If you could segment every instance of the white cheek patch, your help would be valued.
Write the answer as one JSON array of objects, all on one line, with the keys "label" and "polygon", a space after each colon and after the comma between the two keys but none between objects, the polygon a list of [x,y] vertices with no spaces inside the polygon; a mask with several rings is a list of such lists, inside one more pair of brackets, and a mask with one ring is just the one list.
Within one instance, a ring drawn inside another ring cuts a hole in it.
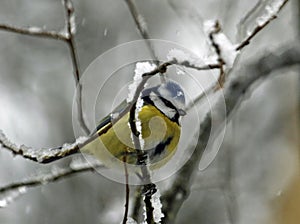
[{"label": "white cheek patch", "polygon": [[176,96],[172,96],[172,95],[168,89],[167,90],[165,84],[162,84],[158,89],[159,94],[162,96],[164,96],[164,98],[170,101],[175,107],[179,108],[183,108],[185,107],[184,102],[183,103],[180,99],[180,97],[184,96],[184,92],[180,90],[176,90]]},{"label": "white cheek patch", "polygon": [[174,118],[175,114],[176,114],[176,110],[169,107],[165,105],[165,104],[155,93],[151,92],[150,95],[150,99],[153,101],[154,105],[168,117],[171,119]]}]

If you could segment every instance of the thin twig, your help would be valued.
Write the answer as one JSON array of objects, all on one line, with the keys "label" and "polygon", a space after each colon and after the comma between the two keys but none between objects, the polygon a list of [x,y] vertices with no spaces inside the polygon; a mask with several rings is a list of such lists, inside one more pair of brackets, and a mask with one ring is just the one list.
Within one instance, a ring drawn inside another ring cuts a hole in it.
[{"label": "thin twig", "polygon": [[278,11],[269,17],[264,23],[260,24],[258,24],[251,33],[251,34],[246,37],[236,48],[237,51],[239,51],[249,44],[252,39],[263,29],[273,20],[277,18],[277,15],[286,4],[288,1],[289,0],[284,0],[280,6],[278,7]]},{"label": "thin twig", "polygon": [[[144,200],[146,211],[146,223],[148,224],[152,224],[156,223],[154,221],[153,211],[154,211],[153,205],[152,207],[151,196],[156,192],[153,192],[153,189],[156,189],[151,186],[152,190],[151,189],[151,193],[148,193],[144,195]],[[145,187],[148,185],[143,186]]]},{"label": "thin twig", "polygon": [[147,162],[148,158],[147,153],[145,153],[141,146],[140,140],[139,137],[142,133],[141,133],[137,130],[136,123],[136,116],[135,116],[137,108],[136,107],[136,103],[134,103],[130,110],[129,121],[128,120],[132,134],[132,138],[134,145],[135,148],[137,152],[137,161],[139,166],[140,166],[142,177],[143,190],[144,200],[146,211],[146,220],[147,224],[150,224],[154,222],[153,213],[154,209],[151,202],[151,197],[156,190],[156,185],[151,182],[151,176],[147,166]]},{"label": "thin twig", "polygon": [[216,85],[215,89],[223,88],[223,86],[225,82],[225,77],[224,66],[225,62],[223,58],[222,57],[221,47],[215,40],[214,35],[218,34],[221,30],[220,22],[216,21],[214,26],[210,33],[209,34],[209,38],[214,49],[217,55],[217,59],[219,67],[220,72],[217,85]]},{"label": "thin twig", "polygon": [[89,134],[90,132],[89,128],[88,128],[84,118],[83,112],[82,93],[82,85],[80,82],[80,78],[81,74],[79,64],[76,48],[74,38],[75,32],[76,34],[75,13],[73,4],[71,0],[63,0],[64,5],[66,14],[66,25],[67,37],[68,37],[66,41],[69,47],[72,61],[74,77],[77,88],[76,96],[77,100],[78,121],[79,121],[81,127],[85,133],[85,134]]},{"label": "thin twig", "polygon": [[211,64],[200,66],[198,66],[188,61],[177,62],[176,59],[175,60],[172,64],[184,66],[184,67],[194,69],[200,71],[207,70],[220,69],[221,67],[221,65],[219,64]]},{"label": "thin twig", "polygon": [[[151,43],[150,37],[146,22],[144,17],[140,14],[136,5],[134,2],[134,0],[125,0],[126,3],[137,27],[140,33],[140,34],[145,41],[147,47],[153,60],[156,65],[159,65],[159,60],[155,52],[154,47]],[[166,80],[165,75],[161,74],[160,75],[160,79],[162,83],[166,82]]]},{"label": "thin twig", "polygon": [[247,35],[245,27],[244,27],[247,22],[252,22],[257,18],[253,18],[258,12],[263,7],[266,0],[260,0],[262,1],[257,1],[257,2],[254,6],[254,7],[249,10],[244,17],[242,17],[237,26],[238,33],[237,34],[237,40],[238,42],[243,41],[241,40],[245,38],[243,36]]},{"label": "thin twig", "polygon": [[73,175],[85,172],[94,172],[95,168],[100,168],[104,167],[103,165],[87,164],[88,165],[80,166],[80,168],[74,168],[70,167],[62,169],[53,173],[41,175],[42,176],[35,177],[19,182],[12,183],[2,187],[0,187],[0,194],[2,194],[8,191],[14,190],[19,188],[22,187],[35,187],[46,184],[51,183],[73,176]]},{"label": "thin twig", "polygon": [[140,185],[136,187],[135,192],[133,203],[133,208],[131,214],[132,219],[136,220],[139,223],[140,214],[142,203],[141,204],[142,200],[142,185],[141,187]]},{"label": "thin twig", "polygon": [[76,83],[76,85],[79,83],[80,77],[79,63],[78,62],[75,44],[74,41],[74,36],[76,32],[76,30],[75,17],[73,4],[71,0],[64,0],[64,4],[66,17],[66,26],[67,38],[68,36],[67,42],[70,48],[70,51],[73,64],[74,75]]},{"label": "thin twig", "polygon": [[127,223],[129,207],[129,198],[130,192],[128,176],[128,171],[126,163],[126,155],[123,160],[124,165],[125,179],[126,192],[124,193],[126,194],[125,201],[125,209],[124,213],[123,222],[121,223],[125,224]]},{"label": "thin twig", "polygon": [[63,0],[64,5],[66,13],[66,33],[54,31],[48,31],[38,27],[33,27],[23,28],[5,24],[0,24],[0,30],[26,35],[38,37],[42,38],[46,38],[60,40],[66,42],[69,46],[73,69],[75,81],[76,85],[78,89],[77,94],[77,103],[78,119],[81,126],[85,133],[88,134],[90,132],[85,122],[83,114],[82,105],[82,86],[80,82],[79,83],[80,77],[80,71],[79,64],[74,38],[76,31],[75,17],[73,4],[71,0]]},{"label": "thin twig", "polygon": [[126,3],[137,27],[142,37],[145,41],[150,52],[151,56],[156,62],[156,64],[158,63],[158,59],[155,53],[153,46],[151,45],[149,32],[144,18],[139,12],[133,0],[125,0]]},{"label": "thin twig", "polygon": [[68,37],[62,33],[55,31],[49,31],[42,29],[44,28],[36,27],[29,27],[25,28],[19,27],[14,26],[5,24],[0,24],[0,30],[16,33],[24,35],[34,36],[36,37],[54,39],[59,40],[66,41]]},{"label": "thin twig", "polygon": [[[283,52],[279,55],[275,53],[264,56],[254,63],[244,67],[238,74],[243,74],[231,80],[231,82],[225,87],[224,94],[227,121],[231,120],[228,119],[236,107],[238,107],[244,95],[252,86],[256,81],[271,75],[279,74],[271,71],[284,68],[298,64],[300,64],[300,49],[297,45],[297,47],[287,49],[284,52],[280,49],[273,52]],[[180,208],[188,196],[190,192],[191,183],[199,162],[205,149],[209,139],[212,121],[212,116],[209,112],[200,126],[200,128],[197,145],[190,159],[181,169],[176,176],[175,180],[172,185],[163,197],[163,205],[165,217],[162,223],[173,223]],[[222,110],[214,109],[215,113],[222,113]],[[224,117],[220,114],[215,114],[216,117],[220,118]],[[220,120],[218,124],[223,125],[225,122]],[[218,102],[214,107],[218,108]]]}]

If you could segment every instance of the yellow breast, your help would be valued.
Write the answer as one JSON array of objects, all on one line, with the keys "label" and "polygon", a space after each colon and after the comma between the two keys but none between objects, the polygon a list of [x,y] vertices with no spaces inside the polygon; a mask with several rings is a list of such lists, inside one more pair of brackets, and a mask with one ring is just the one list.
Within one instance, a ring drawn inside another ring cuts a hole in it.
[{"label": "yellow breast", "polygon": [[[166,163],[172,156],[175,153],[180,136],[180,127],[177,123],[170,120],[155,107],[151,105],[144,105],[139,113],[139,119],[141,122],[142,143],[144,151],[148,153],[150,161],[150,169],[155,169],[160,167]],[[102,133],[100,136],[85,146],[81,150],[82,152],[91,154],[95,156],[107,166],[110,167],[115,167],[122,168],[124,167],[121,162],[125,159],[128,164],[137,165],[137,152],[132,142],[131,133],[128,122],[129,114],[127,114],[116,123],[108,128],[108,124],[100,129],[97,133]],[[103,132],[106,128],[107,130]]]}]

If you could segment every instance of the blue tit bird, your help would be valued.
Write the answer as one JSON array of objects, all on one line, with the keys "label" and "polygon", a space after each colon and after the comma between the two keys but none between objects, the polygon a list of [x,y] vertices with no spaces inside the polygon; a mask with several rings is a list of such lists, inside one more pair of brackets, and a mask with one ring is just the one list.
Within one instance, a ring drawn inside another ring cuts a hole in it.
[{"label": "blue tit bird", "polygon": [[[181,116],[185,115],[185,95],[180,85],[173,81],[167,81],[167,82],[150,88],[144,89],[141,94],[140,102],[141,106],[136,111],[136,122],[140,130],[140,135],[139,139],[141,144],[142,149],[147,156],[147,165],[152,170],[160,167],[167,163],[175,152],[180,138],[181,130],[180,120]],[[102,120],[92,135],[93,139],[81,148],[81,152],[90,154],[94,156],[104,163],[107,167],[114,167],[123,168],[122,164],[125,160],[127,164],[135,166],[138,165],[138,149],[135,149],[132,137],[132,133],[129,123],[130,112],[127,113],[115,123],[112,123],[114,116],[123,110],[126,105],[126,100],[120,106],[109,115]]]}]

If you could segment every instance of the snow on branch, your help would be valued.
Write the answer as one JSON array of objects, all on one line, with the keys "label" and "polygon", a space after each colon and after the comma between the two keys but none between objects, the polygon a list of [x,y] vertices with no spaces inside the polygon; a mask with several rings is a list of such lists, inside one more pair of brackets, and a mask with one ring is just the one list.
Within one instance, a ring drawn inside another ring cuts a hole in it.
[{"label": "snow on branch", "polygon": [[153,194],[151,198],[151,202],[153,207],[153,214],[154,222],[156,223],[160,223],[162,218],[164,217],[164,213],[163,215],[162,210],[161,195],[160,192],[157,188],[157,192]]},{"label": "snow on branch", "polygon": [[277,18],[277,16],[282,9],[286,4],[289,1],[287,0],[276,0],[271,3],[271,4],[266,6],[265,9],[265,14],[257,18],[256,23],[257,26],[251,31],[247,31],[248,35],[236,48],[237,51],[239,51],[249,44],[252,39],[263,29],[273,20]]},{"label": "snow on branch", "polygon": [[153,67],[154,69],[148,72],[142,73],[141,78],[137,78],[137,81],[133,82],[135,83],[133,89],[135,90],[130,90],[130,92],[127,99],[127,104],[125,108],[119,113],[113,116],[112,117],[112,123],[114,123],[118,121],[120,119],[127,113],[131,110],[132,106],[137,102],[138,98],[144,87],[149,78],[150,78],[155,75],[160,73],[162,74],[166,72],[168,66],[172,65],[172,63],[170,62],[167,62],[163,63],[158,66]]},{"label": "snow on branch", "polygon": [[30,27],[24,28],[11,25],[3,24],[0,23],[0,30],[6,31],[8,32],[12,32],[24,35],[28,35],[43,38],[55,39],[63,41],[68,44],[70,50],[70,54],[72,62],[74,77],[75,82],[78,89],[77,94],[77,102],[78,120],[82,128],[87,135],[90,132],[85,122],[83,113],[82,108],[82,87],[79,81],[80,79],[80,71],[78,58],[74,38],[75,33],[76,35],[75,11],[71,0],[63,0],[63,5],[65,9],[66,15],[65,26],[64,30],[59,32],[55,31],[49,31],[39,27]]},{"label": "snow on branch", "polygon": [[220,65],[217,62],[213,63],[212,63],[209,61],[204,61],[208,63],[204,64],[202,59],[201,61],[200,58],[178,49],[171,49],[168,54],[167,57],[167,58],[171,64],[180,65],[185,67],[190,68],[201,71],[202,70],[220,69]]},{"label": "snow on branch", "polygon": [[65,41],[67,41],[68,37],[69,36],[66,36],[64,32],[50,31],[44,29],[39,27],[28,27],[26,28],[18,27],[6,24],[0,24],[0,30],[6,31],[9,32],[17,33],[25,35],[34,36],[44,38],[55,39]]},{"label": "snow on branch", "polygon": [[[138,85],[139,86],[143,79],[143,74],[153,71],[156,67],[155,65],[148,62],[140,62],[136,63],[135,73],[133,83],[129,85],[129,91],[128,95],[127,100],[128,103],[133,101],[134,95],[137,90]],[[142,87],[144,87],[143,85]],[[145,83],[144,84],[145,86]]]},{"label": "snow on branch", "polygon": [[66,25],[68,36],[77,34],[76,33],[76,26],[74,8],[73,4],[71,0],[63,0],[62,2],[65,8],[66,14],[67,16],[66,21]]},{"label": "snow on branch", "polygon": [[[40,163],[49,163],[79,152],[79,145],[84,145],[91,140],[98,136],[96,135],[88,138],[86,137],[81,137],[76,140],[74,144],[65,144],[61,147],[53,148],[47,149],[49,148],[35,149],[22,145],[18,146],[10,141],[1,130],[0,135],[0,145],[11,152],[15,155],[19,155],[27,159]],[[160,65],[155,67],[154,65],[149,64],[146,69],[138,71],[140,78],[134,82],[134,88],[133,86],[128,98],[128,103],[126,107],[121,112],[116,115],[112,116],[112,123],[116,122],[123,117],[126,113],[130,111],[137,100],[147,81],[151,77],[159,73],[162,74],[166,72],[168,66],[170,66],[176,63],[174,60],[170,62],[165,62]]]},{"label": "snow on branch", "polygon": [[232,68],[233,64],[237,57],[237,52],[235,49],[235,47],[227,37],[222,31],[220,23],[217,21],[209,21],[211,20],[204,22],[204,29],[208,36],[209,37],[210,43],[213,48],[215,52],[217,57],[217,61],[220,67],[220,72],[216,89],[221,88],[222,88],[225,82],[225,73],[224,66],[226,66],[228,70]]},{"label": "snow on branch", "polygon": [[69,167],[63,168],[56,167],[52,167],[51,172],[28,178],[24,180],[9,184],[0,188],[0,208],[5,207],[19,197],[27,192],[27,189],[55,182],[73,176],[73,175],[85,172],[93,172],[95,169],[105,167],[99,163],[78,162],[74,163],[72,162]]},{"label": "snow on branch", "polygon": [[[140,149],[137,152],[137,160],[140,165],[141,175],[141,179],[143,187],[144,196],[145,212],[145,217],[146,223],[153,223],[154,217],[154,209],[151,202],[151,198],[157,189],[156,185],[151,182],[151,175],[147,163],[148,158],[143,149],[144,147],[144,140],[141,132],[142,128],[140,119],[138,118],[138,114],[141,109],[143,102],[141,98],[141,92],[145,86],[147,79],[147,74],[151,73],[156,66],[147,62],[141,62],[136,64],[134,79],[134,83],[129,86],[129,92],[127,100],[128,103],[133,103],[129,111],[129,117],[128,124],[131,130],[131,136],[135,149]],[[166,72],[167,67],[166,67],[158,73],[162,74]],[[126,217],[124,215],[124,222],[127,218],[127,214]]]},{"label": "snow on branch", "polygon": [[222,31],[220,23],[217,21],[213,21],[209,20],[204,23],[204,29],[208,36],[212,46],[214,50],[217,55],[217,60],[220,65],[224,64],[228,67],[232,67],[233,64],[237,55],[237,53],[235,49],[235,47],[227,37]]},{"label": "snow on branch", "polygon": [[7,149],[15,155],[19,155],[27,159],[40,163],[49,163],[73,154],[79,153],[79,145],[84,143],[87,139],[87,137],[80,137],[72,144],[65,144],[61,147],[55,148],[46,149],[48,148],[36,149],[34,149],[30,147],[23,145],[19,146],[9,140],[1,130],[0,131],[0,147]]},{"label": "snow on branch", "polygon": [[[40,163],[49,163],[65,157],[69,155],[75,154],[79,152],[79,147],[93,140],[97,135],[89,137],[79,137],[74,143],[70,144],[65,143],[62,147],[52,148],[32,149],[34,148],[23,145],[19,146],[9,140],[4,133],[0,129],[0,146],[1,146],[11,152],[15,155],[19,155],[27,159]],[[147,71],[145,70],[140,74],[141,78],[134,88],[132,96],[130,96],[130,100],[127,105],[126,108],[117,115],[113,117],[113,122],[116,122],[123,117],[126,113],[130,111],[132,107],[137,100],[140,94],[143,89],[146,82],[149,78],[159,73],[166,73],[167,67],[171,65],[168,61],[155,68],[150,66]]]},{"label": "snow on branch", "polygon": [[[278,49],[271,53],[260,58],[253,63],[245,66],[239,71],[237,72],[238,76],[230,80],[224,88],[224,96],[226,108],[226,121],[228,122],[234,109],[238,107],[245,94],[257,81],[272,75],[280,74],[273,71],[295,65],[300,65],[300,50],[299,45],[284,50]],[[183,203],[187,198],[189,194],[193,175],[196,171],[200,160],[208,142],[211,128],[212,118],[211,113],[208,113],[200,126],[197,145],[191,158],[182,168],[177,174],[175,180],[169,190],[164,194],[162,199],[163,207],[163,211],[165,215],[163,222],[166,223],[173,223],[178,212]],[[220,117],[224,117],[217,113],[223,113],[223,110],[218,110],[220,104],[216,103],[213,107],[211,111],[215,111],[215,116]],[[222,120],[218,124],[223,125]],[[281,51],[281,55],[277,53]],[[279,73],[283,75],[287,73]]]}]

